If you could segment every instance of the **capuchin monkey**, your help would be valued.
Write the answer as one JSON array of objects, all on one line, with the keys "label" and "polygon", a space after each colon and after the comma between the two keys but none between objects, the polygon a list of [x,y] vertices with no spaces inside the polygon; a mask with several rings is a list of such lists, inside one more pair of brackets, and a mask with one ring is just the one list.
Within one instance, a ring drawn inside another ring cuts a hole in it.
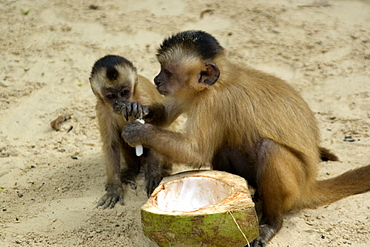
[{"label": "capuchin monkey", "polygon": [[[370,191],[370,165],[347,172],[337,177],[320,181],[316,180],[317,174],[317,166],[321,159],[337,159],[337,157],[318,145],[320,138],[317,122],[312,111],[298,93],[286,82],[276,77],[240,64],[229,61],[224,49],[212,35],[202,31],[184,31],[165,39],[158,49],[157,58],[161,66],[161,70],[154,80],[158,91],[166,97],[150,105],[135,105],[136,109],[131,115],[143,114],[146,124],[132,122],[124,127],[123,136],[127,143],[132,146],[140,144],[161,154],[167,158],[167,162],[179,162],[194,167],[200,167],[206,164],[211,164],[213,169],[233,173],[244,177],[251,185],[255,187],[262,205],[262,216],[260,222],[260,235],[251,245],[256,246],[264,246],[282,227],[284,213],[294,209],[311,208],[330,203],[347,196]],[[184,133],[171,132],[157,127],[168,125],[183,113],[187,115]]]},{"label": "capuchin monkey", "polygon": [[[161,161],[161,157],[148,149],[144,149],[144,154],[140,157],[136,156],[135,149],[127,144],[121,136],[122,129],[128,122],[129,117],[113,112],[119,106],[121,107],[131,101],[143,104],[148,104],[162,98],[155,88],[154,84],[145,78],[137,74],[137,70],[130,61],[122,57],[113,55],[108,55],[95,62],[91,74],[90,81],[92,90],[97,98],[96,111],[99,128],[103,144],[103,150],[106,160],[106,168],[107,176],[106,193],[98,202],[97,207],[108,208],[113,208],[117,202],[123,205],[123,192],[122,183],[129,183],[133,189],[136,189],[135,179],[142,166],[144,167],[147,194],[150,195],[154,189],[159,183],[163,177],[169,175],[172,166]],[[138,114],[134,118],[141,118]],[[135,104],[128,104],[131,106]]]}]

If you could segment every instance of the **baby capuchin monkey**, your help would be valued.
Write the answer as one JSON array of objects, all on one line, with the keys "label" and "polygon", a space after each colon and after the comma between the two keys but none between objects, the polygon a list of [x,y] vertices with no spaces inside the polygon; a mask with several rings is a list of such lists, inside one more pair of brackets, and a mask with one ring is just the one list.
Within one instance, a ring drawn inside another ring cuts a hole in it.
[{"label": "baby capuchin monkey", "polygon": [[[113,112],[118,106],[122,107],[129,102],[139,102],[142,104],[147,104],[163,98],[157,91],[153,83],[138,74],[136,69],[131,62],[122,57],[113,55],[108,55],[95,62],[91,72],[90,82],[92,90],[97,98],[96,111],[99,128],[103,144],[103,150],[106,160],[106,168],[107,176],[106,193],[98,202],[97,207],[102,206],[104,209],[108,207],[113,208],[117,202],[123,205],[123,192],[122,183],[126,183],[130,184],[132,188],[136,189],[135,179],[142,166],[144,167],[147,194],[149,195],[159,183],[163,177],[169,174],[171,166],[162,162],[161,157],[148,149],[144,149],[144,154],[140,157],[137,156],[134,148],[128,145],[124,140],[121,135],[123,128],[128,122],[129,117],[127,115],[117,114]],[[135,107],[135,103],[128,105]],[[134,117],[140,118],[139,114]]]},{"label": "baby capuchin monkey", "polygon": [[[284,213],[294,209],[309,207],[315,207],[333,202],[347,196],[370,191],[370,165],[347,172],[337,177],[321,181],[316,180],[317,174],[317,165],[320,161],[320,157],[324,159],[337,159],[337,157],[318,145],[320,138],[317,122],[313,113],[299,94],[286,82],[276,77],[229,60],[224,49],[212,35],[202,31],[185,31],[165,39],[158,49],[157,57],[161,67],[160,73],[154,79],[158,91],[166,97],[157,102],[149,105],[135,104],[135,110],[131,115],[143,114],[146,124],[132,122],[124,127],[123,136],[129,145],[134,146],[140,143],[144,146],[162,154],[170,162],[183,163],[193,167],[200,167],[206,164],[211,164],[213,169],[226,171],[244,177],[251,185],[255,187],[262,204],[262,217],[260,221],[260,235],[251,245],[256,246],[264,246],[282,227]],[[185,133],[180,133],[164,130],[157,127],[168,125],[181,113],[186,113]]]}]

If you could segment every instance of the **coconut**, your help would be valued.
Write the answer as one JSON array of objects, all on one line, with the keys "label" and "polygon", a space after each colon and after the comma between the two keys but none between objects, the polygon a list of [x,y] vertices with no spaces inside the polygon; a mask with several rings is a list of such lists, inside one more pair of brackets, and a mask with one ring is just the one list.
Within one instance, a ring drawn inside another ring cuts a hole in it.
[{"label": "coconut", "polygon": [[201,171],[190,171],[177,174],[164,178],[160,184],[154,191],[148,200],[141,208],[141,215],[143,231],[146,236],[155,242],[160,246],[174,246],[178,247],[193,246],[236,246],[245,246],[259,235],[259,230],[258,221],[253,202],[245,179],[239,176],[224,172],[212,170],[205,170]]}]

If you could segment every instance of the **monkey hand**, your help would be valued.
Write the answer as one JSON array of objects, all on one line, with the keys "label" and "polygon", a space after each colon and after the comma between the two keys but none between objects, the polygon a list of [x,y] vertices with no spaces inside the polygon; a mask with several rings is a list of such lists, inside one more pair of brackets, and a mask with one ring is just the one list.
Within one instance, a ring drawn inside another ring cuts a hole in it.
[{"label": "monkey hand", "polygon": [[146,137],[150,135],[155,127],[153,125],[149,124],[143,124],[136,122],[130,122],[123,128],[122,135],[124,139],[129,145],[134,147],[141,144],[145,144]]},{"label": "monkey hand", "polygon": [[147,197],[150,197],[154,190],[159,184],[163,178],[165,176],[163,176],[157,172],[148,171],[144,171],[146,172],[145,175],[149,174],[150,174],[150,176],[148,175],[148,178],[146,178],[146,189]]},{"label": "monkey hand", "polygon": [[100,206],[104,209],[108,208],[113,208],[118,201],[121,205],[124,205],[123,198],[123,194],[122,185],[120,184],[106,184],[106,193],[99,201],[96,207],[100,207]]},{"label": "monkey hand", "polygon": [[118,114],[122,114],[127,121],[131,118],[137,119],[141,119],[149,113],[149,107],[145,105],[140,104],[139,102],[127,100],[128,101],[122,101],[114,103],[113,107],[113,111]]}]

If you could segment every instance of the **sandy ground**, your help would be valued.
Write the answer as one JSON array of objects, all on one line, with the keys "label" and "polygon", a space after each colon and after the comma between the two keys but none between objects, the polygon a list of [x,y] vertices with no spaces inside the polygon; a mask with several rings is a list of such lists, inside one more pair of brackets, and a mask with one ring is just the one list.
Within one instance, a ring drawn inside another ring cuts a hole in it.
[{"label": "sandy ground", "polygon": [[[370,129],[370,1],[328,1],[332,6],[302,7],[298,5],[309,4],[310,0],[253,1],[247,0],[210,1],[196,0],[140,0],[110,1],[38,0],[0,0],[0,236],[0,246],[154,246],[141,232],[140,207],[146,200],[142,176],[137,190],[127,192],[124,206],[117,205],[113,210],[95,209],[96,201],[104,194],[105,172],[94,108],[95,100],[88,81],[90,70],[95,60],[107,54],[118,54],[132,60],[141,74],[152,79],[160,69],[155,57],[156,48],[163,38],[178,31],[189,29],[202,29],[213,34],[228,51],[232,59],[275,74],[285,79],[299,91],[314,111],[321,128],[323,145],[336,153],[342,161],[319,164],[321,178],[329,178],[350,169],[369,164]],[[291,213],[286,216],[283,228],[271,242],[269,246],[367,246],[370,242],[370,193],[345,198],[328,206]],[[49,123],[58,116],[66,113],[73,114],[72,119],[65,122],[59,132],[52,130]],[[343,142],[345,136],[352,136],[353,142]]]}]

